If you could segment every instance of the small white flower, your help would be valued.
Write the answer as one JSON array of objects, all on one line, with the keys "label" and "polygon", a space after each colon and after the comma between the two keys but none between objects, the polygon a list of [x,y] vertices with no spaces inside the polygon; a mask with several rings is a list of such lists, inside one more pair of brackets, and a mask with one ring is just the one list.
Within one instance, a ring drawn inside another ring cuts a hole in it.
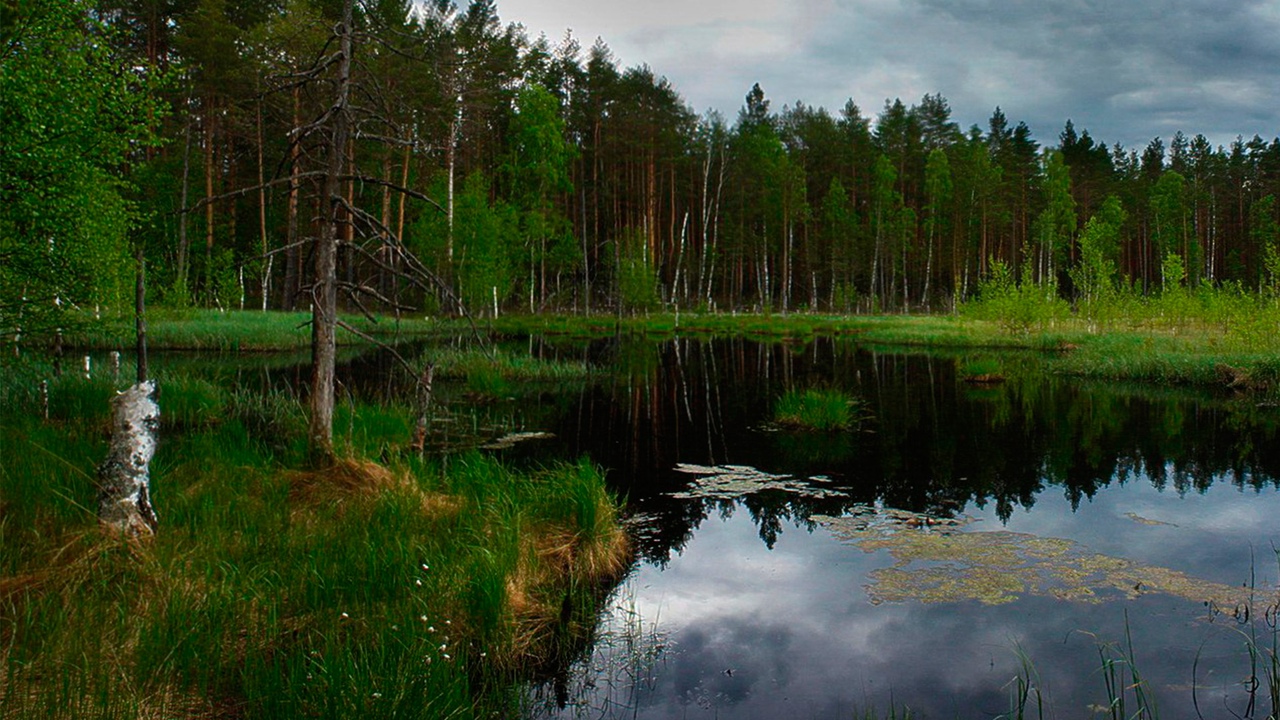
[{"label": "small white flower", "polygon": [[414,584],[418,587],[422,587],[423,583],[420,579],[416,579]]},{"label": "small white flower", "polygon": [[421,615],[419,619],[420,619],[421,622],[427,622],[428,619],[426,615]]},{"label": "small white flower", "polygon": [[448,648],[447,644],[443,644],[439,646],[439,650],[443,652],[447,650]]},{"label": "small white flower", "polygon": [[373,698],[378,699],[382,697],[382,693],[375,692],[371,694]]},{"label": "small white flower", "polygon": [[427,563],[422,563],[421,565],[421,569],[425,571],[429,570],[429,567]]},{"label": "small white flower", "polygon": [[[431,633],[437,632],[436,631],[436,629],[432,626],[428,626],[427,631]],[[425,617],[424,620],[425,622]]]},{"label": "small white flower", "polygon": [[447,661],[451,661],[452,657],[447,653],[442,655],[443,659]]},{"label": "small white flower", "polygon": [[349,617],[348,613],[344,612],[342,612],[339,617],[344,620],[349,619]]}]

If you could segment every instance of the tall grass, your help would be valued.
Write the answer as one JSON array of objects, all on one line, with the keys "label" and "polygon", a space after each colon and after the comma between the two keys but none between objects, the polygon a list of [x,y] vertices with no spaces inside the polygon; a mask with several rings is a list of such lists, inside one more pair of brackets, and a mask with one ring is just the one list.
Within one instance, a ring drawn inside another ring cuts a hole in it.
[{"label": "tall grass", "polygon": [[[508,713],[514,705],[513,678],[577,652],[592,622],[598,591],[620,573],[630,558],[600,473],[585,462],[525,474],[477,454],[439,463],[389,457],[385,465],[350,459],[325,472],[293,471],[303,458],[299,407],[286,396],[254,396],[196,377],[162,377],[162,437],[152,469],[160,532],[145,542],[105,536],[97,525],[94,467],[106,452],[106,414],[112,383],[65,376],[51,387],[51,420],[9,404],[0,416],[0,715],[7,718],[267,717],[466,717]],[[351,409],[350,450],[391,446],[407,426],[391,421],[392,413],[356,403]],[[0,381],[0,398],[30,397],[25,373]]]},{"label": "tall grass", "polygon": [[862,400],[836,389],[809,388],[801,390],[788,390],[776,402],[774,408],[774,422],[785,428],[822,431],[846,430],[858,423],[864,411]]}]

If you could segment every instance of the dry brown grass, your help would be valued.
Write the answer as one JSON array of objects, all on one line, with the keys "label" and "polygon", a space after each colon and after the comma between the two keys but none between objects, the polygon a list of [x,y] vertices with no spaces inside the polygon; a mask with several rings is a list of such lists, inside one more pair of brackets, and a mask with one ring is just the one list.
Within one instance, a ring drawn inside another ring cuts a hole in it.
[{"label": "dry brown grass", "polygon": [[395,471],[372,461],[355,459],[340,459],[328,468],[288,473],[291,503],[300,508],[312,508],[323,505],[333,505],[340,508],[345,507],[344,501],[363,498],[374,498],[385,493],[402,493],[419,501],[424,517],[437,517],[455,513],[461,509],[461,503],[456,497],[424,490],[407,471]]},{"label": "dry brown grass", "polygon": [[583,637],[593,629],[595,617],[577,617],[569,592],[574,585],[594,591],[608,588],[629,566],[631,555],[630,539],[618,524],[612,523],[608,532],[590,539],[560,527],[538,527],[526,533],[518,567],[507,579],[506,594],[513,625],[512,641],[505,656],[498,659],[500,664],[510,667],[535,667],[555,656],[558,636]]}]

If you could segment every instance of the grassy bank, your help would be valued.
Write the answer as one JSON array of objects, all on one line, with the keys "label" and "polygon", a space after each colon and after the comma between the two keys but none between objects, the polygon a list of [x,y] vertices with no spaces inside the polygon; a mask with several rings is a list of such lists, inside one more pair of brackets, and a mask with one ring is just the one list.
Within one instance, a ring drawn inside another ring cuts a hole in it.
[{"label": "grassy bank", "polygon": [[626,542],[599,472],[584,463],[518,473],[482,455],[465,455],[444,464],[399,454],[411,431],[407,412],[357,405],[337,421],[348,457],[386,456],[382,464],[352,459],[324,472],[300,471],[304,436],[297,402],[282,397],[245,395],[195,377],[162,377],[162,446],[151,469],[161,531],[150,540],[130,541],[104,535],[96,524],[94,467],[106,454],[108,383],[65,377],[50,388],[50,420],[39,418],[36,374],[12,368],[0,388],[0,487],[0,715],[7,718],[268,717],[470,717],[507,712],[518,700],[510,689],[515,678],[556,671],[590,635],[599,594],[627,563]]},{"label": "grassy bank", "polygon": [[[148,343],[151,348],[171,350],[274,351],[308,348],[311,340],[310,312],[258,311],[246,310],[230,311],[158,308],[148,311]],[[363,333],[386,340],[429,333],[437,324],[430,318],[377,316],[373,321],[357,313],[342,316],[342,321]],[[105,321],[66,339],[68,345],[81,348],[106,350],[132,347],[134,340],[133,318],[129,317]],[[368,342],[341,328],[338,332],[338,344],[359,345]]]},{"label": "grassy bank", "polygon": [[670,314],[639,317],[512,316],[486,322],[485,327],[501,334],[530,333],[576,337],[607,337],[620,333],[653,337],[741,337],[769,342],[805,342],[820,337],[842,337],[877,349],[1039,350],[1044,371],[1098,379],[1222,386],[1254,390],[1280,387],[1280,318],[1270,327],[1267,317],[1251,317],[1243,308],[1235,318],[1208,320],[1190,314],[1177,322],[1135,314],[1102,327],[1089,318],[1070,315],[1014,328],[1004,322],[974,314],[901,316],[753,315],[712,315]]},{"label": "grassy bank", "polygon": [[[741,337],[768,342],[804,342],[817,337],[843,337],[868,346],[887,348],[1014,349],[1045,351],[1045,371],[1085,377],[1262,389],[1280,385],[1280,315],[1261,305],[1212,297],[1200,300],[1134,302],[1100,319],[1098,313],[1054,313],[1018,324],[979,305],[961,314],[905,316],[841,316],[812,314],[764,315],[672,313],[637,316],[511,315],[481,321],[479,330],[503,336],[533,334],[588,339],[627,334],[659,339],[673,337]],[[306,313],[192,310],[152,312],[149,342],[154,349],[256,351],[306,348],[311,337]],[[479,389],[501,394],[501,382],[586,376],[583,366],[525,367],[522,360],[470,351],[439,350],[437,372],[466,378]],[[388,318],[375,323],[358,316],[347,320],[363,332],[388,340],[472,333],[471,324],[462,320],[416,318],[399,321]],[[85,347],[109,349],[130,348],[129,327],[117,323],[69,340]],[[368,343],[356,335],[342,331],[340,341],[354,346]]]}]

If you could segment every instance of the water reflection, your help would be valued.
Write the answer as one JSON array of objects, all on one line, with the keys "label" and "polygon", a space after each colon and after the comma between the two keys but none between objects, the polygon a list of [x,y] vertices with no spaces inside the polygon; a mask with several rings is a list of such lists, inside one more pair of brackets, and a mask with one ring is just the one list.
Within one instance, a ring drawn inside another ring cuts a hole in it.
[{"label": "water reflection", "polygon": [[[1183,391],[1115,387],[1046,376],[1035,371],[1033,360],[1004,359],[1008,382],[994,387],[968,385],[955,371],[966,356],[893,355],[861,350],[852,343],[820,339],[805,346],[768,345],[739,340],[700,342],[678,340],[665,343],[619,342],[592,351],[598,360],[616,367],[605,382],[584,390],[576,405],[561,414],[553,430],[561,440],[541,448],[541,458],[589,455],[608,468],[618,489],[645,512],[660,514],[674,525],[659,545],[645,544],[646,558],[661,562],[688,533],[681,525],[706,514],[663,496],[689,480],[672,470],[679,463],[711,465],[731,463],[802,476],[827,475],[847,494],[843,502],[813,502],[768,495],[752,500],[756,513],[773,525],[775,515],[837,514],[847,506],[878,501],[903,509],[944,514],[964,505],[994,506],[998,518],[1009,519],[1017,508],[1029,509],[1050,490],[1077,506],[1106,486],[1138,478],[1179,493],[1200,492],[1218,480],[1254,490],[1274,489],[1280,472],[1280,446],[1275,442],[1280,414],[1245,397],[1215,397]],[[793,433],[765,430],[773,401],[790,387],[833,386],[866,399],[874,419],[859,433]]]},{"label": "water reflection", "polygon": [[[602,647],[579,667],[572,704],[545,717],[709,718],[850,717],[859,709],[905,704],[922,717],[994,717],[1009,710],[1009,686],[1020,670],[1019,651],[1029,658],[1058,717],[1089,717],[1089,707],[1107,702],[1100,669],[1100,645],[1123,646],[1127,634],[1134,638],[1137,665],[1160,699],[1161,718],[1195,718],[1191,692],[1193,666],[1197,668],[1198,701],[1221,712],[1228,707],[1243,716],[1248,699],[1239,681],[1249,672],[1236,620],[1179,597],[1146,592],[1121,602],[1081,603],[1024,593],[1012,602],[992,605],[970,600],[871,604],[867,579],[895,562],[886,552],[865,552],[802,522],[783,522],[772,550],[761,544],[752,514],[740,503],[704,520],[692,541],[664,566],[641,564],[622,592],[651,633],[663,637],[661,657],[635,682],[602,679],[601,667],[636,665],[615,645]],[[1258,584],[1274,584],[1272,568],[1251,568],[1247,544],[1238,541],[1250,532],[1265,538],[1271,533],[1263,516],[1280,510],[1274,496],[1262,497],[1263,508],[1248,510],[1260,500],[1220,486],[1202,495],[1180,497],[1141,483],[1103,489],[1089,506],[1073,512],[1068,503],[1048,503],[1010,518],[1009,526],[1038,537],[1090,537],[1148,563],[1171,561],[1169,566],[1239,584],[1258,569]],[[1213,524],[1177,528],[1186,537],[1171,545],[1172,526],[1150,526],[1128,520],[1121,511],[1134,505],[1161,519],[1258,513],[1258,522],[1224,532]],[[991,531],[1003,527],[989,510],[977,519]],[[1208,554],[1184,553],[1193,546],[1219,549]]]},{"label": "water reflection", "polygon": [[[605,680],[599,668],[629,662],[607,641],[578,670],[574,704],[542,712],[556,717],[847,717],[864,709],[906,705],[926,717],[992,717],[1009,711],[1009,685],[1020,669],[1019,651],[1030,658],[1056,713],[1079,718],[1107,699],[1098,669],[1111,644],[1132,635],[1142,673],[1157,691],[1162,718],[1195,718],[1192,686],[1199,704],[1247,717],[1247,694],[1238,682],[1249,671],[1235,620],[1189,597],[1151,590],[1157,583],[1137,579],[1132,590],[1114,586],[1100,594],[1110,602],[1086,603],[1023,591],[997,605],[961,597],[903,598],[873,606],[875,578],[903,561],[891,551],[848,544],[812,520],[817,515],[841,517],[867,506],[976,521],[966,532],[1004,531],[1060,541],[1087,556],[1136,563],[1163,578],[1183,576],[1219,588],[1274,587],[1273,522],[1278,505],[1277,411],[1247,398],[1081,383],[1038,373],[1034,356],[1000,356],[1005,384],[968,384],[955,368],[973,357],[882,354],[836,340],[798,346],[764,345],[743,341],[645,343],[622,340],[589,351],[616,369],[605,381],[584,390],[553,427],[558,440],[525,452],[533,460],[587,454],[605,466],[632,509],[642,558],[625,591],[631,611],[664,636],[659,660],[616,700],[619,683]],[[858,432],[807,434],[768,430],[772,402],[788,388],[836,387],[865,399],[875,419]],[[820,475],[823,494],[776,486],[730,498],[698,496],[681,465],[741,465],[800,482]],[[1275,598],[1260,590],[1254,601],[1263,609]],[[946,566],[946,558],[926,557],[924,565]]]}]

